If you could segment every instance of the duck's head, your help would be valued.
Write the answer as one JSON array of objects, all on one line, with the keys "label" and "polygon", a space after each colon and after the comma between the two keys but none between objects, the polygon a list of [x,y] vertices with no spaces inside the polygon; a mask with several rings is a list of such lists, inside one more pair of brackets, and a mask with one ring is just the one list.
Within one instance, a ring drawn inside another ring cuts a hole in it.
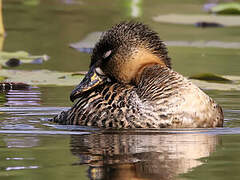
[{"label": "duck's head", "polygon": [[91,58],[91,62],[89,71],[81,82],[72,92],[70,98],[72,102],[79,97],[83,93],[92,89],[93,88],[106,82],[116,82],[126,84],[137,85],[139,79],[142,71],[145,67],[149,65],[158,64],[164,67],[171,68],[170,58],[168,56],[168,52],[165,44],[160,39],[156,32],[155,32],[150,29],[145,25],[141,23],[130,21],[132,22],[123,22],[114,26],[103,34],[99,41],[95,46]]}]

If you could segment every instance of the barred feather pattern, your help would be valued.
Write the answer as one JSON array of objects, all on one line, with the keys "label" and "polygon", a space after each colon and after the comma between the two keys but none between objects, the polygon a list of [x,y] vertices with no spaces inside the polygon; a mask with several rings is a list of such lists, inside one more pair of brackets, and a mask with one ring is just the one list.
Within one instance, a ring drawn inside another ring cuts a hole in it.
[{"label": "barred feather pattern", "polygon": [[137,86],[126,85],[117,83],[109,83],[101,86],[91,92],[84,94],[70,110],[63,112],[54,118],[54,121],[63,124],[67,124],[93,126],[108,128],[155,128],[204,127],[211,127],[222,126],[223,120],[223,116],[221,108],[208,96],[188,80],[181,75],[166,67],[162,67],[158,65],[154,65],[144,69],[142,73],[141,77]]},{"label": "barred feather pattern", "polygon": [[221,107],[217,104],[207,95],[190,81],[179,74],[168,68],[162,67],[158,65],[153,66],[145,69],[142,74],[137,90],[138,97],[144,102],[149,102],[153,108],[152,114],[156,113],[158,118],[152,120],[152,124],[156,124],[161,127],[167,127],[176,128],[183,127],[187,128],[202,127],[215,127],[222,126],[223,122],[223,113]]},{"label": "barred feather pattern", "polygon": [[63,112],[54,119],[55,122],[59,122],[63,124],[68,124],[81,125],[102,127],[109,128],[134,128],[139,127],[136,120],[139,119],[140,113],[138,105],[140,101],[133,86],[130,86],[116,83],[112,84],[108,83],[99,87],[93,91],[82,96],[72,108],[68,112]]}]

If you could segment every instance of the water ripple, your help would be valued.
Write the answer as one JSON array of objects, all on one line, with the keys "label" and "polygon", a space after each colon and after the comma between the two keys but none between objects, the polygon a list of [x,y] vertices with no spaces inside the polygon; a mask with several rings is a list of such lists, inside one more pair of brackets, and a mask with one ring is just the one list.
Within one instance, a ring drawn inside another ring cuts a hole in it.
[{"label": "water ripple", "polygon": [[38,166],[17,166],[13,167],[8,167],[7,166],[6,171],[14,170],[18,170],[29,169],[36,169],[40,167]]},{"label": "water ripple", "polygon": [[80,126],[66,125],[61,126],[59,125],[57,126],[60,130],[62,127],[63,131],[55,130],[26,130],[0,130],[0,134],[30,134],[35,135],[33,134],[44,135],[82,135],[95,133],[114,134],[120,134],[124,133],[129,134],[167,134],[204,134],[217,135],[236,134],[240,134],[240,128],[224,128],[204,129],[153,129],[148,129],[120,130],[103,130],[95,128],[84,127]]},{"label": "water ripple", "polygon": [[18,130],[0,130],[0,134],[31,134],[31,135],[35,134],[36,136],[36,134],[43,135],[77,135],[90,134],[90,132],[70,131],[53,131],[55,130],[51,131],[39,130],[34,131]]}]

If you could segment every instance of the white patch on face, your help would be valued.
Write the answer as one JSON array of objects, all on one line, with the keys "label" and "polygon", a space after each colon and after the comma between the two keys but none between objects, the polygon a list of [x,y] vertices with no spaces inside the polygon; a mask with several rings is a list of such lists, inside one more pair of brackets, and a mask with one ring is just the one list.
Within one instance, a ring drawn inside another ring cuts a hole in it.
[{"label": "white patch on face", "polygon": [[98,74],[103,76],[104,75],[105,75],[103,71],[102,71],[100,67],[97,67],[95,70],[97,73]]},{"label": "white patch on face", "polygon": [[111,55],[112,51],[113,50],[110,50],[106,52],[103,56],[104,60],[105,59]]},{"label": "white patch on face", "polygon": [[111,82],[111,79],[109,78],[106,79],[108,80],[106,81]]}]

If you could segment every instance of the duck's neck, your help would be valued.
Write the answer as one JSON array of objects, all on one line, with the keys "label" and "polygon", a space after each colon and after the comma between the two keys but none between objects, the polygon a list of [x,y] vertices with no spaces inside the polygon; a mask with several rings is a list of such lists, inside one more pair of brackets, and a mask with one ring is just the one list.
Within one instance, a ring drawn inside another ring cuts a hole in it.
[{"label": "duck's neck", "polygon": [[159,99],[157,98],[162,98],[171,94],[176,93],[176,90],[183,80],[183,77],[177,73],[166,67],[160,66],[162,65],[158,65],[154,64],[156,65],[150,65],[145,67],[142,72],[137,85],[137,92],[140,98],[153,101]]}]

